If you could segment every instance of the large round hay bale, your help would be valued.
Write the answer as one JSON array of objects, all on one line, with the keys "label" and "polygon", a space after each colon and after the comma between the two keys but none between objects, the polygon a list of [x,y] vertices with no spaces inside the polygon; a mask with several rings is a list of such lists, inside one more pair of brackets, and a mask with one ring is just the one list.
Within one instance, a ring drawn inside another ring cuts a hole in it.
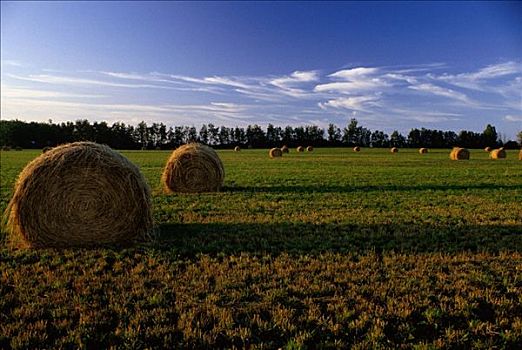
[{"label": "large round hay bale", "polygon": [[210,147],[197,143],[189,143],[178,148],[173,152],[167,162],[162,175],[162,182],[166,193],[180,192],[187,193],[216,192],[220,190],[223,184],[225,173],[221,160],[215,150]]},{"label": "large round hay bale", "polygon": [[390,150],[391,153],[397,153],[399,151],[397,147],[392,147]]},{"label": "large round hay bale", "polygon": [[307,146],[306,150],[309,152],[312,152],[314,150],[313,146]]},{"label": "large round hay bale", "polygon": [[49,146],[47,146],[42,149],[42,153],[45,153],[51,150],[53,147]]},{"label": "large round hay bale", "polygon": [[235,153],[236,152],[242,151],[241,150],[239,146],[235,146],[234,149]]},{"label": "large round hay bale", "polygon": [[489,147],[485,147],[484,150],[486,152],[491,152],[492,148],[488,146]]},{"label": "large round hay bale", "polygon": [[469,160],[470,156],[470,152],[466,149],[465,148],[455,147],[450,153],[450,159],[453,160]]},{"label": "large round hay bale", "polygon": [[360,152],[360,148],[361,147],[357,146],[353,148],[353,151],[356,152]]},{"label": "large round hay bale", "polygon": [[17,246],[40,247],[95,246],[109,244],[119,244],[126,245],[149,238],[153,225],[150,190],[138,168],[127,159],[107,146],[89,142],[77,142],[56,147],[41,155],[29,163],[19,175],[12,198],[7,209],[8,216],[7,227],[13,241]]},{"label": "large round hay bale", "polygon": [[273,148],[269,150],[269,154],[270,158],[282,157],[283,153],[281,149],[279,148]]},{"label": "large round hay bale", "polygon": [[289,149],[288,146],[284,145],[281,147],[281,151],[284,153],[289,153]]},{"label": "large round hay bale", "polygon": [[304,152],[304,147],[302,146],[298,146],[296,149],[297,152]]},{"label": "large round hay bale", "polygon": [[428,153],[428,149],[426,148],[420,148],[419,151],[420,154],[424,154]]},{"label": "large round hay bale", "polygon": [[490,152],[490,158],[493,159],[505,159],[507,155],[505,150],[502,148],[498,149],[495,149]]}]

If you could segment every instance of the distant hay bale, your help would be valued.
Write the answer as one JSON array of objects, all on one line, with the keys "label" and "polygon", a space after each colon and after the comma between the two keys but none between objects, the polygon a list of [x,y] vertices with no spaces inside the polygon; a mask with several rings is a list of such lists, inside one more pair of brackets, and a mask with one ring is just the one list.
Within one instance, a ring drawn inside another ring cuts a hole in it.
[{"label": "distant hay bale", "polygon": [[420,148],[419,151],[420,154],[424,154],[428,153],[428,149],[426,148]]},{"label": "distant hay bale", "polygon": [[289,148],[285,145],[284,144],[281,148],[281,151],[284,153],[289,153]]},{"label": "distant hay bale", "polygon": [[23,150],[22,147],[18,146],[16,148],[15,146],[15,151],[22,151]]},{"label": "distant hay bale", "polygon": [[49,146],[47,146],[42,149],[42,153],[45,153],[51,150],[53,147]]},{"label": "distant hay bale", "polygon": [[11,147],[9,146],[3,145],[5,146],[2,146],[1,150],[4,151],[11,151]]},{"label": "distant hay bale", "polygon": [[397,147],[392,147],[390,150],[391,153],[397,153],[399,151]]},{"label": "distant hay bale", "polygon": [[486,152],[491,152],[492,148],[488,146],[489,147],[485,147],[484,150]]},{"label": "distant hay bale", "polygon": [[313,146],[309,146],[305,149],[309,152],[312,152],[314,150]]},{"label": "distant hay bale", "polygon": [[502,148],[498,149],[495,149],[490,152],[490,158],[493,159],[505,159],[507,155],[505,150]]},{"label": "distant hay bale", "polygon": [[234,147],[234,151],[237,152],[241,151],[241,150],[239,146],[235,146],[237,147]]},{"label": "distant hay bale", "polygon": [[89,142],[77,142],[56,147],[41,155],[29,163],[20,174],[16,183],[13,196],[7,208],[7,229],[10,234],[11,243],[20,247],[84,247],[111,244],[125,245],[150,238],[150,234],[153,227],[150,190],[138,168],[127,159],[107,146]]},{"label": "distant hay bale", "polygon": [[162,176],[162,182],[166,193],[172,193],[176,192],[189,193],[214,192],[219,191],[223,185],[225,174],[224,168],[221,160],[215,150],[210,147],[197,143],[189,143],[178,148],[172,153],[165,166]]},{"label": "distant hay bale", "polygon": [[353,151],[356,152],[360,152],[360,148],[361,147],[357,146],[353,148]]},{"label": "distant hay bale", "polygon": [[298,146],[296,149],[297,152],[304,152],[304,147],[302,146]]},{"label": "distant hay bale", "polygon": [[453,160],[469,160],[470,156],[470,152],[466,149],[465,148],[455,147],[450,153],[450,159]]},{"label": "distant hay bale", "polygon": [[269,154],[270,158],[282,157],[283,153],[281,149],[279,148],[273,148],[269,150]]},{"label": "distant hay bale", "polygon": [[156,146],[155,149],[156,150],[161,150],[161,147],[160,146]]}]

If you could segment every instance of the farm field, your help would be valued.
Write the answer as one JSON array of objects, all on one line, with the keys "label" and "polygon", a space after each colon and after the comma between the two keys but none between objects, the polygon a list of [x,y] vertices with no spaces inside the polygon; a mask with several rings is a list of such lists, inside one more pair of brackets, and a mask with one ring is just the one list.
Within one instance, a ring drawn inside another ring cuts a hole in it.
[{"label": "farm field", "polygon": [[[484,150],[471,150],[470,161],[449,161],[449,150],[432,150],[421,156],[416,149],[402,149],[395,155],[387,149],[363,149],[358,154],[347,148],[321,149],[297,154],[294,149],[280,158],[268,159],[268,150],[217,151],[225,166],[225,188],[219,193],[163,195],[159,177],[171,151],[121,151],[140,168],[152,188],[157,241],[132,248],[121,248],[15,251],[7,249],[4,232],[0,249],[0,348],[248,348],[252,349],[359,348],[500,348],[517,349],[522,347],[522,162],[518,160],[518,151],[508,151],[507,160],[492,161]],[[42,151],[1,152],[0,210],[5,211],[17,175],[27,163]]]}]

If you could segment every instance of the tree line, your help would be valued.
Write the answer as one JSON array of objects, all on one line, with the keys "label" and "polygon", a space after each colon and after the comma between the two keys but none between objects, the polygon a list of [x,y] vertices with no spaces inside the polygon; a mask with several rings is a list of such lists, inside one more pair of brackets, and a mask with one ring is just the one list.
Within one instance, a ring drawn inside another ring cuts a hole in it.
[{"label": "tree line", "polygon": [[[172,149],[189,142],[200,142],[218,148],[230,148],[236,146],[254,148],[278,147],[284,144],[290,147],[312,145],[318,147],[414,147],[447,148],[455,146],[470,148],[499,147],[518,148],[516,141],[501,142],[494,126],[488,124],[482,133],[462,130],[458,133],[451,131],[442,131],[423,128],[413,129],[405,136],[395,130],[389,135],[379,130],[372,131],[360,125],[354,118],[343,129],[331,123],[326,129],[313,125],[294,127],[290,126],[282,127],[269,124],[265,130],[257,124],[249,125],[245,128],[237,127],[216,126],[211,123],[202,125],[199,129],[194,126],[167,126],[162,123],[153,123],[149,125],[143,121],[136,126],[118,122],[111,125],[105,122],[92,122],[84,119],[73,122],[60,123],[28,122],[16,120],[10,121],[0,120],[0,145],[25,148],[40,148],[78,141],[92,141],[108,145],[116,149]],[[518,136],[522,144],[522,131]]]}]

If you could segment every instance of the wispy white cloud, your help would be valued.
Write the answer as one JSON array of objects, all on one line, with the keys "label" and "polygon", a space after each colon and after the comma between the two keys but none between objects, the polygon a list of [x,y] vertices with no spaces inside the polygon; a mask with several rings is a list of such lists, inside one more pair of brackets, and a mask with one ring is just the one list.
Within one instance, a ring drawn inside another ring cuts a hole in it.
[{"label": "wispy white cloud", "polygon": [[389,86],[389,83],[376,75],[380,70],[378,68],[356,67],[358,68],[346,69],[331,74],[327,76],[338,81],[326,83],[316,85],[314,89],[315,92],[325,92],[347,94],[356,94],[364,91],[377,90]]},{"label": "wispy white cloud", "polygon": [[330,107],[339,109],[339,108],[351,110],[362,111],[366,111],[367,107],[371,107],[380,106],[378,102],[379,98],[378,96],[355,96],[353,97],[340,97],[336,99],[333,99],[323,103],[318,103],[319,107],[323,109],[327,109]]},{"label": "wispy white cloud", "polygon": [[509,122],[522,122],[522,115],[506,115],[503,119]]},{"label": "wispy white cloud", "polygon": [[452,99],[466,103],[471,103],[470,99],[463,93],[455,91],[454,90],[445,88],[428,83],[424,83],[422,84],[412,85],[408,87],[410,89],[427,93]]},{"label": "wispy white cloud", "polygon": [[14,60],[1,60],[0,62],[1,66],[7,66],[18,67],[22,67],[24,66],[21,62]]}]

